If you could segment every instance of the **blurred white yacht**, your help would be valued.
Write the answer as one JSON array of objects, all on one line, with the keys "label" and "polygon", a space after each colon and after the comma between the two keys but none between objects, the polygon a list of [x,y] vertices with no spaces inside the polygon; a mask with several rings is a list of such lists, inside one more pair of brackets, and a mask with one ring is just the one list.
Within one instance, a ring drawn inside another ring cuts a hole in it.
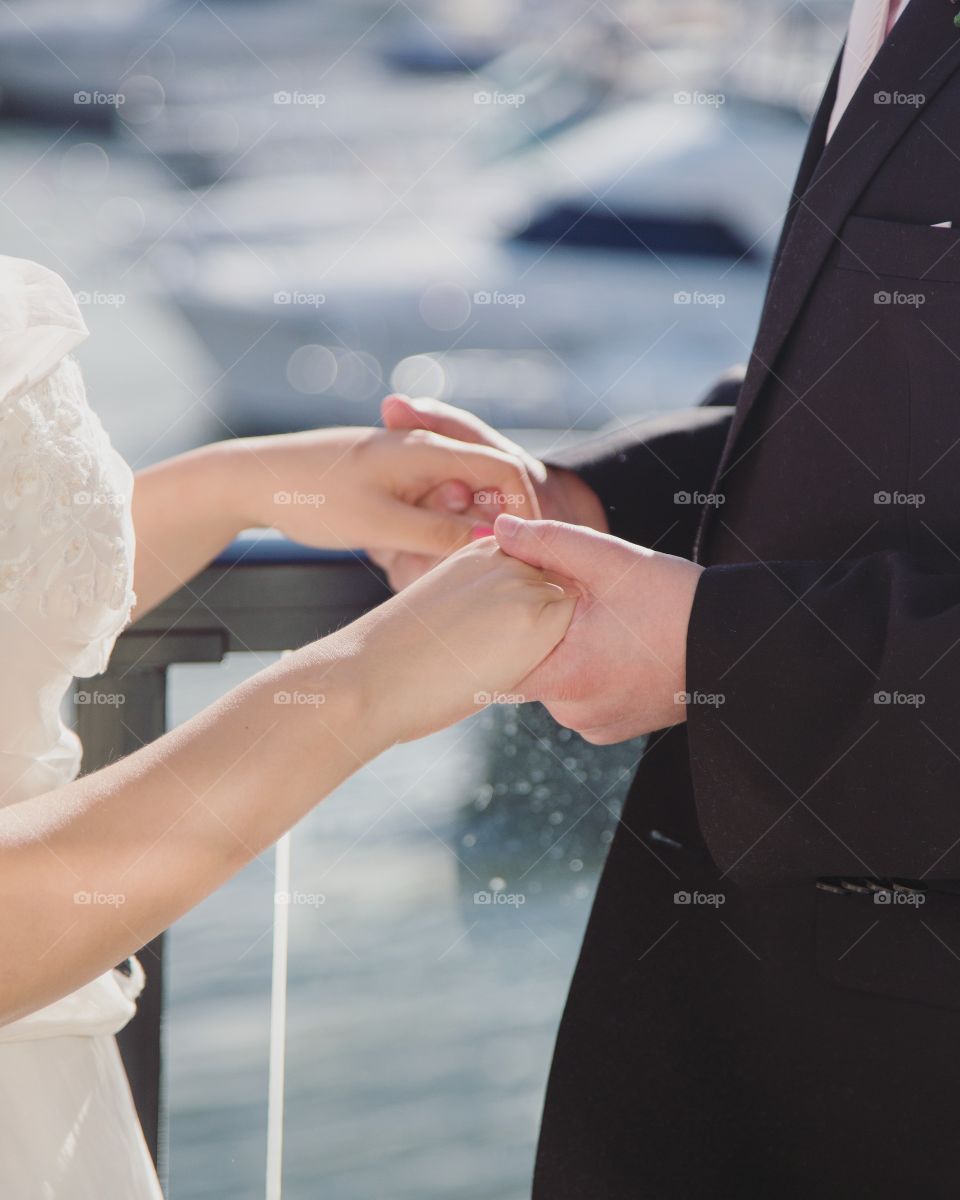
[{"label": "blurred white yacht", "polygon": [[[370,420],[386,389],[441,392],[505,426],[591,427],[646,406],[681,405],[718,370],[745,356],[753,333],[768,267],[805,131],[797,112],[728,95],[690,92],[632,104],[589,120],[512,161],[488,169],[397,225],[375,220],[284,243],[209,245],[156,262],[171,296],[215,360],[221,376],[221,416],[233,432]],[[493,369],[499,354],[516,372]]]}]

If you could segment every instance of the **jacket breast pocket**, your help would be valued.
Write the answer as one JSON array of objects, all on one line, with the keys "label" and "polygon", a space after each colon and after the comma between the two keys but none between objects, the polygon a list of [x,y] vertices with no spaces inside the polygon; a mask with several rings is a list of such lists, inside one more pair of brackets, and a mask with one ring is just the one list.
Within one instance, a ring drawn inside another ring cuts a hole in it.
[{"label": "jacket breast pocket", "polygon": [[816,911],[816,954],[818,975],[837,986],[933,1007],[960,1010],[960,895],[931,889],[913,896],[897,892],[840,895],[818,892]]},{"label": "jacket breast pocket", "polygon": [[[875,277],[880,291],[883,277],[915,281],[919,286],[932,288],[939,283],[960,283],[960,229],[850,216],[840,230],[833,264],[841,269],[864,272]],[[916,307],[923,307],[925,301],[921,300]]]}]

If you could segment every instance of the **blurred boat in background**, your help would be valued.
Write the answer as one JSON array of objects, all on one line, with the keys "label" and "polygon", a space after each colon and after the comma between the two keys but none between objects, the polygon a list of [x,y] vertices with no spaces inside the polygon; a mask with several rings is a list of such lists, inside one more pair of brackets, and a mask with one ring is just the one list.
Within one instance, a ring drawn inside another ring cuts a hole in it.
[{"label": "blurred boat in background", "polygon": [[[376,202],[361,188],[358,221],[332,224],[308,237],[227,240],[217,231],[159,266],[170,295],[213,356],[222,374],[220,412],[227,427],[238,432],[375,420],[379,398],[389,389],[436,394],[467,406],[497,424],[547,428],[590,428],[638,409],[690,403],[710,377],[745,355],[805,128],[796,111],[725,95],[722,103],[701,103],[694,92],[635,102],[596,116],[502,163],[475,170],[467,183],[448,181],[414,211],[387,196],[382,215],[370,221]],[[497,354],[515,371],[498,369]]]},{"label": "blurred boat in background", "polygon": [[219,376],[215,412],[224,432],[246,433],[376,419],[379,397],[388,389],[438,394],[504,426],[585,429],[643,410],[689,404],[715,373],[746,356],[807,118],[806,104],[823,72],[833,1],[809,5],[631,2],[583,8],[566,0],[421,3],[204,0],[99,1],[81,9],[53,1],[29,5],[29,23],[10,5],[0,23],[0,97],[6,114],[77,125],[141,168],[146,185],[137,200],[138,229],[117,232],[116,245],[188,323]]}]

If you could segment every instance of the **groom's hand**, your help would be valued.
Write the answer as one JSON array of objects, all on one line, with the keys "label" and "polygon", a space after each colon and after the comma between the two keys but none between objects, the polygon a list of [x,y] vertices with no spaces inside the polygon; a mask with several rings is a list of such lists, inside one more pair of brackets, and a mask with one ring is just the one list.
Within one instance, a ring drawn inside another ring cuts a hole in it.
[{"label": "groom's hand", "polygon": [[[539,516],[588,526],[605,531],[607,527],[603,508],[593,491],[571,471],[548,467],[517,444],[471,413],[437,400],[427,399],[412,400],[398,395],[388,395],[382,403],[381,410],[384,426],[394,431],[422,429],[462,442],[487,446],[511,456],[522,468],[533,484],[540,511],[525,514],[532,519]],[[504,511],[502,501],[495,496],[477,493],[461,480],[451,479],[439,482],[420,501],[421,506],[439,512],[470,515],[476,522],[492,524],[497,515]],[[387,573],[391,584],[398,591],[416,580],[439,561],[428,556],[372,549],[367,552]]]},{"label": "groom's hand", "polygon": [[597,744],[614,743],[685,720],[686,637],[692,603],[702,568],[687,560],[655,552],[588,529],[552,521],[530,522],[502,514],[495,523],[495,535],[503,551],[528,563],[567,576],[579,585],[582,595],[566,637],[517,690],[527,698],[543,702],[556,720]]}]

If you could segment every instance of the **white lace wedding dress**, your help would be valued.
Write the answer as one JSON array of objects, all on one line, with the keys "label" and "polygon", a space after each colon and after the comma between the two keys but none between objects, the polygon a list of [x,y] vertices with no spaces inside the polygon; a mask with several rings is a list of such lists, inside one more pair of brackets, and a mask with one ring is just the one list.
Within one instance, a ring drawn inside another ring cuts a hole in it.
[{"label": "white lace wedding dress", "polygon": [[[87,333],[70,289],[57,275],[33,263],[0,256],[0,805],[10,805],[70,781],[79,770],[80,744],[60,718],[61,702],[73,678],[102,671],[132,605],[133,536],[130,515],[132,476],[88,406],[78,367],[68,355]],[[113,1035],[132,1018],[143,977],[137,964],[131,976],[111,971],[50,1006],[0,1028],[0,1196],[5,1200],[163,1200],[135,1112]],[[57,952],[57,945],[36,945],[37,958]]]}]

